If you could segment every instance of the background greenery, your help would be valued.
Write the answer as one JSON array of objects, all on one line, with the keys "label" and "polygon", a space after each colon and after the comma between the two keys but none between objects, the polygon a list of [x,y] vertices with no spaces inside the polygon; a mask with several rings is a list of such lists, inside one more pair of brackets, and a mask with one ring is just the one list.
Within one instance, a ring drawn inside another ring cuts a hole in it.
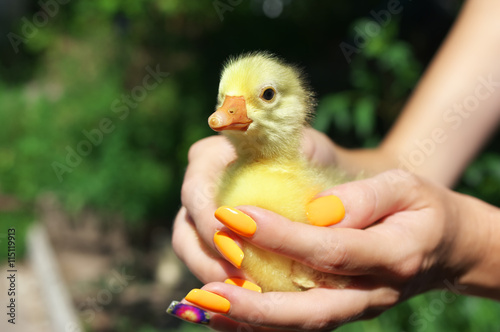
[{"label": "background greenery", "polygon": [[[188,147],[197,140],[212,134],[205,122],[214,108],[221,64],[230,55],[252,50],[268,50],[304,67],[318,96],[318,112],[314,126],[346,147],[375,146],[391,125],[418,79],[442,40],[458,12],[460,1],[401,1],[402,12],[392,16],[379,32],[366,39],[363,47],[347,61],[339,46],[343,41],[352,45],[358,31],[374,20],[372,12],[387,9],[387,1],[313,1],[283,0],[283,12],[275,19],[264,11],[274,1],[254,0],[229,1],[141,0],[129,1],[104,0],[100,1],[71,1],[46,9],[47,22],[28,27],[37,22],[37,14],[45,12],[36,1],[3,1],[0,22],[0,193],[18,198],[20,209],[0,214],[1,232],[14,222],[21,231],[35,216],[35,201],[40,194],[48,191],[57,194],[69,214],[77,215],[84,209],[92,209],[104,216],[118,216],[126,222],[139,250],[149,245],[152,230],[159,225],[168,228],[180,204],[179,195]],[[461,297],[443,305],[442,294],[438,292],[423,295],[403,304],[374,320],[346,325],[341,331],[492,331],[500,312],[500,306],[492,301]],[[467,170],[457,189],[500,206],[500,157],[498,135]],[[74,149],[86,138],[82,132],[97,129],[102,118],[109,118],[115,127],[71,172],[63,173],[61,182],[54,172],[53,162],[66,163],[67,147]],[[114,111],[113,104],[142,85],[149,68],[157,68],[170,74],[133,107],[123,120]],[[159,327],[137,324],[130,317],[120,330],[157,331]],[[24,38],[17,51],[9,39],[9,32]],[[190,325],[182,325],[185,331],[196,329]]]}]

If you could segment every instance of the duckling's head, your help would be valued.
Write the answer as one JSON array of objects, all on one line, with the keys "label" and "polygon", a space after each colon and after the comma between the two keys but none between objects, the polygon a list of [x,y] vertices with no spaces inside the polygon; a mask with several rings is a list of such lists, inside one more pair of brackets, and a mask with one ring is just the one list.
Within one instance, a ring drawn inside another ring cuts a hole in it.
[{"label": "duckling's head", "polygon": [[221,132],[230,139],[235,147],[239,157],[248,157],[258,159],[278,158],[280,157],[291,158],[298,156],[302,129],[307,123],[315,105],[313,94],[306,83],[301,72],[297,68],[287,64],[272,54],[259,52],[242,55],[229,60],[222,71],[217,102],[217,110],[209,117],[209,125],[213,130]]}]

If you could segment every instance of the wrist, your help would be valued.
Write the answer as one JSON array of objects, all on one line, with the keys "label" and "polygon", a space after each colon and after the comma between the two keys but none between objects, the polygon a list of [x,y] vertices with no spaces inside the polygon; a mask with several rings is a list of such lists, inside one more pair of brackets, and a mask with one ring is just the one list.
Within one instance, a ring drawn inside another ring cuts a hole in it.
[{"label": "wrist", "polygon": [[338,166],[342,169],[344,169],[356,175],[361,173],[367,176],[371,176],[388,170],[397,168],[398,166],[397,160],[394,158],[394,154],[381,147],[366,149],[347,149],[336,145],[335,147],[338,157]]},{"label": "wrist", "polygon": [[459,236],[459,243],[455,251],[459,255],[455,255],[455,260],[463,260],[458,266],[457,273],[454,277],[456,282],[460,287],[464,294],[500,299],[500,241],[498,241],[500,234],[500,209],[490,205],[473,197],[462,195],[465,198],[464,203],[461,207],[462,212],[460,220],[461,226],[461,234]]}]

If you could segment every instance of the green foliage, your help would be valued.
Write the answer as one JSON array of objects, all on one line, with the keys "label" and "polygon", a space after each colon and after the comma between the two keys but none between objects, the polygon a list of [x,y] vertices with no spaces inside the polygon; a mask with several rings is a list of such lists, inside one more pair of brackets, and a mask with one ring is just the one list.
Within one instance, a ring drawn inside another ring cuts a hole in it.
[{"label": "green foliage", "polygon": [[190,323],[183,322],[179,327],[174,329],[169,329],[165,331],[167,332],[171,331],[182,332],[205,332],[209,329],[207,327],[203,326],[197,325]]},{"label": "green foliage", "polygon": [[[205,121],[188,121],[194,118],[199,119],[202,98],[191,96],[185,91],[198,76],[189,77],[191,68],[180,69],[154,53],[147,44],[155,40],[154,26],[146,24],[150,12],[160,7],[167,12],[173,8],[160,6],[160,1],[100,2],[76,2],[60,8],[64,15],[59,15],[24,45],[31,52],[39,54],[41,64],[29,85],[8,86],[0,81],[0,123],[9,124],[0,133],[0,181],[2,191],[13,194],[29,204],[43,191],[56,192],[69,211],[76,214],[85,207],[92,207],[106,214],[121,214],[132,226],[140,221],[172,218],[179,201],[179,189],[188,148],[192,143],[208,134]],[[117,35],[115,19],[124,14],[126,24],[132,22],[127,17],[134,17],[136,23],[128,36]],[[180,9],[191,10],[201,7],[195,2],[185,6],[178,3]],[[152,71],[168,72],[155,81],[151,76]],[[170,209],[164,210],[165,202],[170,202]],[[107,133],[101,129],[104,120]],[[155,20],[164,21],[159,14]],[[90,22],[94,29],[86,29]]]},{"label": "green foliage", "polygon": [[497,325],[496,318],[500,313],[500,304],[494,301],[462,296],[448,291],[435,291],[420,295],[398,305],[394,308],[384,313],[378,318],[373,320],[356,322],[344,326],[335,331],[346,332],[362,331],[381,332],[421,331],[430,332],[453,331],[471,331],[486,332],[495,330]]},{"label": "green foliage", "polygon": [[486,152],[477,158],[467,169],[458,188],[459,191],[479,198],[496,206],[500,206],[500,197],[499,193],[500,183],[500,153]]},{"label": "green foliage", "polygon": [[25,256],[27,250],[26,243],[26,236],[30,226],[33,222],[33,216],[29,213],[22,211],[15,211],[13,212],[5,212],[0,214],[0,246],[4,253],[4,262],[7,263],[8,231],[10,229],[15,229],[15,259],[18,264]]},{"label": "green foliage", "polygon": [[[59,12],[15,53],[9,45],[0,56],[0,191],[22,200],[23,206],[32,207],[38,195],[45,191],[55,192],[70,212],[77,215],[83,208],[93,208],[104,216],[121,215],[133,233],[149,231],[158,225],[169,227],[180,204],[179,194],[189,145],[211,133],[205,121],[213,110],[221,64],[229,55],[264,48],[306,68],[319,97],[319,104],[314,126],[345,147],[369,147],[377,144],[395,119],[426,64],[425,54],[434,53],[431,36],[419,37],[423,28],[421,20],[404,33],[400,23],[417,13],[420,5],[427,23],[440,39],[449,27],[439,28],[442,20],[428,21],[429,5],[413,1],[403,13],[366,40],[348,63],[338,46],[341,41],[364,29],[371,20],[364,18],[380,2],[372,0],[360,2],[336,1],[287,1],[282,16],[272,21],[265,16],[260,8],[262,1],[243,1],[219,15],[212,1],[157,0],[72,1],[60,6]],[[497,302],[460,296],[438,313],[425,319],[426,327],[412,316],[439,300],[441,295],[437,292],[419,296],[390,310],[377,319],[349,324],[338,331],[492,331],[500,310]],[[462,191],[500,206],[500,162],[497,139],[467,170],[459,186]],[[23,234],[33,218],[29,208],[25,211],[0,214],[0,234],[14,223],[20,235],[19,255],[23,254]],[[123,98],[138,92],[144,85],[144,80],[157,66],[169,75],[129,106]],[[68,148],[75,151],[89,140],[85,132],[103,134],[76,166],[68,166]],[[139,327],[131,316],[117,321],[117,330],[160,331],[149,324]],[[187,323],[181,325],[181,331],[197,331],[205,329]],[[65,164],[68,170],[57,175],[53,163]],[[19,18],[11,28],[22,36],[22,22]],[[28,19],[41,8],[33,1],[32,12],[24,13]],[[106,134],[101,130],[107,118]]]},{"label": "green foliage", "polygon": [[[316,129],[329,132],[338,142],[347,146],[357,147],[362,146],[367,147],[376,146],[381,138],[381,132],[385,132],[396,114],[421,73],[421,65],[413,54],[410,45],[397,39],[398,26],[398,20],[394,19],[383,29],[379,33],[366,37],[365,42],[356,47],[358,53],[351,62],[350,81],[352,88],[349,90],[331,93],[322,98],[319,103],[315,125]],[[374,21],[363,18],[355,21],[350,30],[356,32],[366,30],[368,25]]]},{"label": "green foliage", "polygon": [[[150,220],[172,219],[179,204],[179,192],[188,146],[210,133],[205,121],[213,108],[220,65],[229,54],[269,45],[299,22],[315,21],[317,14],[332,6],[341,15],[339,6],[322,4],[326,9],[319,12],[312,7],[297,3],[290,5],[290,13],[301,12],[305,18],[289,14],[274,34],[260,35],[267,38],[260,43],[250,43],[255,33],[241,30],[238,38],[243,46],[234,50],[225,43],[234,33],[232,26],[246,20],[253,23],[256,19],[262,22],[262,31],[270,31],[265,25],[274,24],[254,14],[255,8],[242,3],[222,13],[229,23],[222,25],[219,14],[211,2],[143,0],[139,1],[110,1],[72,2],[60,6],[58,14],[20,46],[25,52],[36,56],[40,65],[33,72],[27,84],[13,85],[0,81],[1,122],[10,124],[0,134],[0,178],[3,191],[14,194],[26,202],[32,202],[41,191],[52,191],[58,194],[68,210],[75,214],[85,207],[93,207],[105,214],[121,214],[131,225]],[[350,65],[350,83],[339,92],[329,92],[320,99],[316,128],[331,132],[334,139],[347,146],[373,146],[378,142],[419,73],[419,66],[408,45],[398,39],[398,20],[394,20],[362,48]],[[127,106],[123,98],[142,88],[148,69],[158,67],[169,74],[139,101]],[[88,145],[89,139],[86,135],[100,129],[102,120],[109,124],[110,132],[93,135],[100,143]],[[207,37],[220,53],[208,53],[203,41]],[[369,21],[362,19],[354,22],[351,31],[356,27],[364,28]],[[92,150],[85,156],[80,153],[85,148]],[[311,26],[309,31],[317,31],[317,27]],[[289,50],[282,55],[294,54]]]}]

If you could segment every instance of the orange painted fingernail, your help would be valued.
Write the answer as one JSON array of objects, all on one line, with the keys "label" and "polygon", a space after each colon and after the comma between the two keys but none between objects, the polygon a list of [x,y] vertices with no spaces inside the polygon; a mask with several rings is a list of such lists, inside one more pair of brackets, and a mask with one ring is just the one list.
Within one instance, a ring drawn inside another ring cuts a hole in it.
[{"label": "orange painted fingernail", "polygon": [[257,226],[255,222],[251,217],[236,209],[226,206],[222,206],[217,209],[214,214],[217,219],[226,226],[238,234],[246,237],[250,237],[255,233]]},{"label": "orange painted fingernail", "polygon": [[199,289],[193,289],[186,295],[185,299],[190,302],[199,306],[207,310],[220,313],[227,313],[230,308],[230,302],[225,298],[221,296],[211,292]]},{"label": "orange painted fingernail", "polygon": [[219,251],[228,261],[232,263],[235,267],[240,268],[242,261],[244,257],[244,254],[242,250],[230,236],[226,233],[222,231],[217,231],[214,236],[214,241],[215,245]]},{"label": "orange painted fingernail", "polygon": [[237,286],[254,291],[261,293],[262,291],[261,287],[247,280],[233,277],[234,278],[229,278],[224,281],[225,283]]},{"label": "orange painted fingernail", "polygon": [[333,195],[329,195],[318,198],[308,203],[306,207],[306,214],[308,219],[312,225],[321,226],[329,226],[335,224],[339,222],[344,218],[345,214],[345,209],[343,204],[338,197]]}]

